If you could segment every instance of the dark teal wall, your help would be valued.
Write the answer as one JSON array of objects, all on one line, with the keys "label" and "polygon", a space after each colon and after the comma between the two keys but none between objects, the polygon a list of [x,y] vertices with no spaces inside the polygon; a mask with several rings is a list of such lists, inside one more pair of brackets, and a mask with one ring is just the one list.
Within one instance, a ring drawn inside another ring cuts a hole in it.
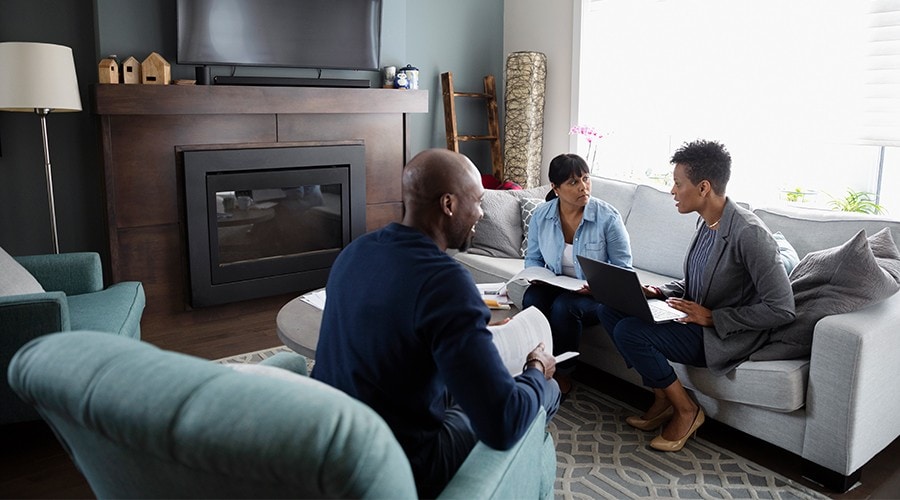
[{"label": "dark teal wall", "polygon": [[[132,55],[140,61],[155,50],[170,62],[174,79],[194,79],[194,67],[176,65],[175,0],[4,0],[0,20],[0,41],[35,41],[56,43],[73,47],[84,111],[77,113],[61,113],[48,118],[61,251],[97,251],[107,257],[106,214],[96,117],[89,112],[88,86],[97,82],[97,64],[101,58],[114,53],[122,60]],[[452,70],[460,90],[479,90],[483,75],[494,74],[502,90],[503,54],[503,0],[383,0],[381,65],[403,66],[408,63],[420,68],[422,74],[420,88],[429,89],[429,114],[411,117],[411,153],[432,147],[445,147],[439,73]],[[0,198],[0,245],[13,255],[50,252],[51,248],[39,120],[30,113],[0,113],[0,180],[7,194]],[[309,76],[311,70],[262,68],[237,68],[238,75]],[[482,110],[462,108],[460,115],[461,132],[485,127]],[[480,144],[464,149],[484,171],[490,171],[490,158],[485,145]],[[380,81],[377,72],[325,72],[324,77],[370,78],[374,85]],[[231,67],[214,67],[212,74],[230,74]]]}]

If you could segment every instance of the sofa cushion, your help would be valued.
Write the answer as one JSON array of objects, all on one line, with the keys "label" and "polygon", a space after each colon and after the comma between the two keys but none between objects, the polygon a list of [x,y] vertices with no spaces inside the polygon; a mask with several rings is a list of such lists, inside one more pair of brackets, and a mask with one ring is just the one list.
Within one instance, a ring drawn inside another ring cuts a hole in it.
[{"label": "sofa cushion", "polygon": [[852,237],[861,229],[865,229],[868,234],[873,234],[885,227],[891,228],[894,242],[900,241],[900,220],[865,214],[803,208],[779,207],[775,208],[755,209],[754,213],[761,219],[772,232],[780,231],[796,250],[801,259],[809,252],[835,247],[842,244]]},{"label": "sofa cushion", "polygon": [[774,233],[772,235],[778,246],[779,253],[780,255],[787,274],[790,275],[790,274],[799,262],[799,257],[796,251],[780,231]]},{"label": "sofa cushion", "polygon": [[486,190],[482,201],[483,217],[476,226],[471,246],[468,251],[473,254],[486,256],[511,258],[518,257],[523,237],[520,206],[518,197],[514,196],[511,191],[495,190]]},{"label": "sofa cushion", "polygon": [[680,214],[675,207],[671,196],[650,186],[640,185],[635,192],[634,202],[625,222],[625,225],[630,237],[634,267],[677,278],[683,277],[683,260],[691,242],[696,228],[697,214]]},{"label": "sofa cushion", "polygon": [[865,230],[860,230],[855,237],[839,247],[813,252],[805,256],[791,274],[790,278],[795,300],[796,320],[772,331],[768,343],[750,357],[751,360],[793,359],[810,356],[815,324],[825,316],[855,311],[883,300],[897,292],[900,287],[900,253],[892,240],[890,231],[886,228],[867,239]]},{"label": "sofa cushion", "polygon": [[593,196],[613,205],[618,211],[624,220],[628,220],[627,219],[631,210],[637,185],[632,183],[599,177],[592,177],[592,196]]},{"label": "sofa cushion", "polygon": [[23,294],[44,293],[44,289],[31,273],[30,273],[1,247],[0,250],[0,296],[25,295]]},{"label": "sofa cushion", "polygon": [[534,211],[537,206],[545,202],[545,199],[533,198],[526,198],[522,197],[520,201],[521,218],[523,230],[523,239],[520,250],[520,255],[523,259],[526,253],[528,242],[528,229]]},{"label": "sofa cushion", "polygon": [[713,375],[708,369],[672,363],[678,377],[682,384],[689,389],[696,390],[716,399],[761,407],[780,412],[789,412],[799,409],[805,404],[806,390],[809,374],[809,360],[787,360],[785,361],[746,361],[724,376]]},{"label": "sofa cushion", "polygon": [[142,284],[138,282],[120,282],[98,292],[67,296],[70,321],[72,330],[90,330],[116,334],[138,339],[140,338],[140,322],[145,305],[145,295]]}]

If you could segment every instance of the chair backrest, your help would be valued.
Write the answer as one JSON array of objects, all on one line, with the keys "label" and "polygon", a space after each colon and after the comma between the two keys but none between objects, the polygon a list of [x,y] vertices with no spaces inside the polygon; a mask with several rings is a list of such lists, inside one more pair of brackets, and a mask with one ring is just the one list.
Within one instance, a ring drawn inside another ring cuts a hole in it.
[{"label": "chair backrest", "polygon": [[142,341],[94,332],[67,332],[39,337],[23,347],[13,358],[9,371],[10,386],[27,402],[33,405],[54,430],[99,498],[146,497],[170,498],[181,497],[294,497],[301,498],[352,497],[411,498],[417,495],[408,460],[385,422],[371,409],[343,393],[317,381],[298,375],[274,378],[260,374],[241,372],[198,358],[159,349]]}]

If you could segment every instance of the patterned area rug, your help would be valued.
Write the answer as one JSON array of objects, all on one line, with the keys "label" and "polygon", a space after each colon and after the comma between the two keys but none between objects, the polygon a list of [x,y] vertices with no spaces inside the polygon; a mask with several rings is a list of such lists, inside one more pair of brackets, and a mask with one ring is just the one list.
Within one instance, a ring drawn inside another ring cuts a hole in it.
[{"label": "patterned area rug", "polygon": [[[828,497],[702,439],[691,439],[679,453],[654,452],[647,444],[656,434],[633,429],[624,422],[626,416],[638,411],[583,384],[578,384],[548,426],[557,448],[557,478],[555,486],[555,499],[590,499],[599,498],[620,499],[659,498],[692,499],[708,498],[727,499],[749,498],[756,499],[824,499]],[[216,360],[221,363],[256,363],[279,352],[291,352],[283,346]],[[311,359],[308,363],[310,370],[314,363]]]}]

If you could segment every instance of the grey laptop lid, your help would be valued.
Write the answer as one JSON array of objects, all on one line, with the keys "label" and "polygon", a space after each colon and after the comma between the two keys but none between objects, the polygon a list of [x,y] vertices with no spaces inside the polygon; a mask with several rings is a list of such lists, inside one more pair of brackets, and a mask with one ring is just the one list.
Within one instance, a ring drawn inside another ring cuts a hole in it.
[{"label": "grey laptop lid", "polygon": [[638,275],[634,270],[595,260],[579,255],[578,259],[595,300],[626,314],[636,317],[650,323],[660,323],[673,320],[686,315],[668,306],[662,301],[655,299],[648,299],[644,296]]}]

